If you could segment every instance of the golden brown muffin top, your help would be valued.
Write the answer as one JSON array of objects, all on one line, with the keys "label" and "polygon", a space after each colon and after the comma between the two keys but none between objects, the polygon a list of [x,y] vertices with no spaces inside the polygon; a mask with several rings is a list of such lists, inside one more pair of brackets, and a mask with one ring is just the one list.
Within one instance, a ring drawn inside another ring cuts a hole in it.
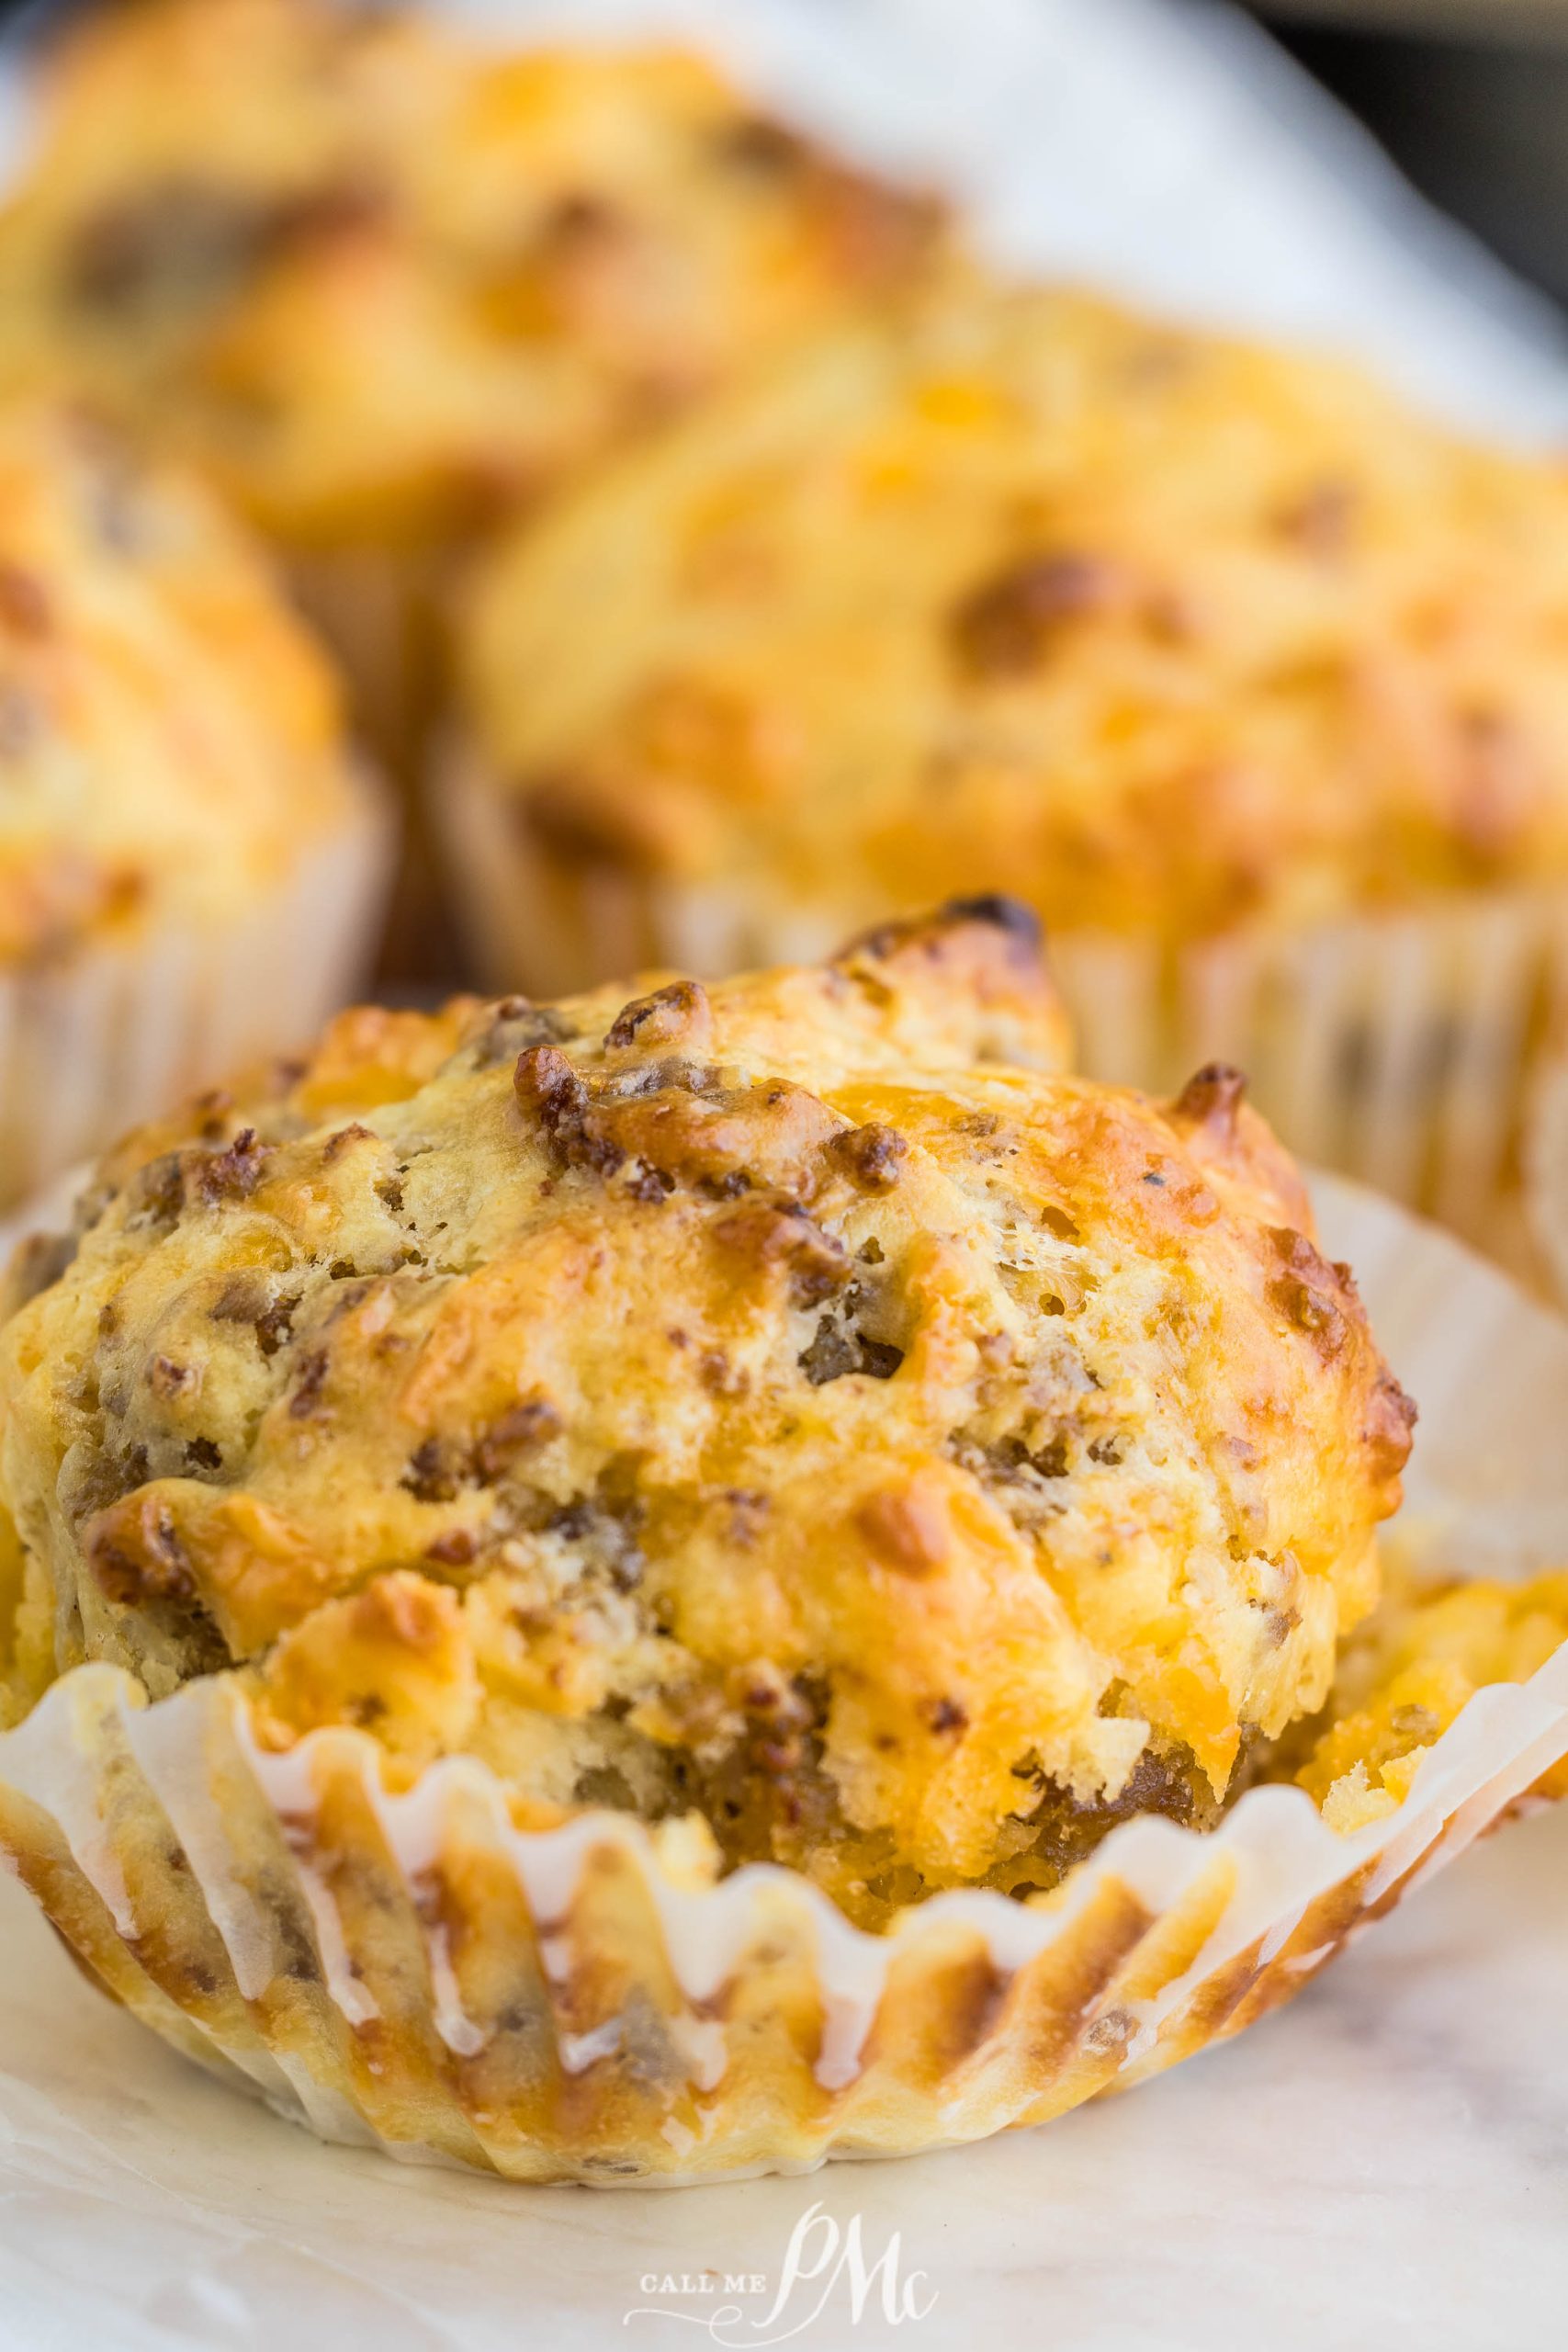
[{"label": "golden brown muffin top", "polygon": [[30,409],[0,413],[0,967],[31,964],[168,922],[213,922],[234,917],[288,870],[310,842],[343,822],[358,793],[345,761],[335,688],[324,662],[277,592],[267,566],[201,488],[175,474],[132,464],[119,447],[73,417]]},{"label": "golden brown muffin top", "polygon": [[762,114],[698,59],[663,47],[496,53],[410,13],[345,8],[329,0],[144,0],[135,8],[91,17],[62,46],[47,80],[40,152],[0,229],[0,370],[88,389],[143,430],[200,455],[263,521],[292,540],[384,537],[458,527],[725,378],[770,344],[908,279],[933,242],[931,203],[876,184]]},{"label": "golden brown muffin top", "polygon": [[653,876],[713,880],[762,919],[816,908],[829,926],[1004,876],[1054,924],[1199,935],[1249,919],[1301,923],[1441,888],[1568,873],[1568,479],[1560,468],[1462,447],[1348,368],[1156,324],[1068,292],[1010,289],[955,276],[922,304],[835,334],[559,503],[534,535],[497,552],[474,603],[467,660],[473,725],[525,823],[559,856]]},{"label": "golden brown muffin top", "polygon": [[1298,1178],[1226,1070],[1203,1071],[1172,1104],[1062,1074],[1063,1029],[1022,909],[987,899],[869,935],[826,966],[573,999],[343,1015],[310,1059],[240,1102],[213,1098],[110,1155],[67,1243],[22,1253],[0,1348],[0,1488],[28,1560],[10,1648],[19,1696],[85,1656],[127,1663],[154,1693],[236,1661],[277,1742],[327,1721],[364,1724],[401,1770],[455,1749],[486,1758],[528,1824],[589,1802],[705,1818],[727,1860],[769,1855],[805,1867],[864,1917],[943,1884],[1045,1885],[1130,1811],[1209,1822],[1246,1746],[1322,1702],[1339,1635],[1375,1599],[1375,1525],[1396,1505],[1411,1415],[1371,1341],[1348,1272],[1319,1257]]}]

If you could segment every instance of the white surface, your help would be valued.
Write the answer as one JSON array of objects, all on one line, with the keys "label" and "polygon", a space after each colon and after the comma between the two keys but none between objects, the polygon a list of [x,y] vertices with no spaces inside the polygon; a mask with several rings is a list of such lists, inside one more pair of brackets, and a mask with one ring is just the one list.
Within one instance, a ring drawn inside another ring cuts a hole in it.
[{"label": "white surface", "polygon": [[[828,2352],[865,2345],[1031,2346],[1031,2352],[1334,2352],[1364,2345],[1436,2352],[1559,2352],[1568,2284],[1568,1809],[1510,1828],[1415,1894],[1284,2013],[1156,2083],[1022,2135],[899,2165],[838,2165],[812,2177],[680,2192],[530,2190],[321,2146],[189,2067],[82,1984],[17,1892],[0,1886],[0,2341],[5,2352],[502,2352],[700,2345],[717,2300],[641,2289],[649,2274],[751,2272],[770,2280],[719,2340],[739,2345],[786,2340]],[[1479,1528],[1499,1525],[1498,1558],[1568,1557],[1568,1455],[1556,1431],[1568,1379],[1568,1329],[1450,1240],[1354,1188],[1319,1180],[1325,1244],[1351,1253],[1396,1368],[1427,1405],[1410,1491],[1438,1552],[1466,1557]],[[844,2230],[858,2212],[868,2262],[899,2232],[904,2272],[923,2270],[928,2315],[890,2328],[875,2298],[854,2325],[848,2283],[796,2293],[772,2333],[761,2327],[795,2222],[816,2203]],[[683,2316],[625,2320],[651,2301]]]}]

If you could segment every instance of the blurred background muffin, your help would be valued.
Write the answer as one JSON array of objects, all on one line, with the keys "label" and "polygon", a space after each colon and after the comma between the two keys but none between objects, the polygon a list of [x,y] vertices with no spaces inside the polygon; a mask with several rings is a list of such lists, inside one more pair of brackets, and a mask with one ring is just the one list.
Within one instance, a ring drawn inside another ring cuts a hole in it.
[{"label": "blurred background muffin", "polygon": [[302,547],[437,541],[722,379],[778,339],[906,279],[931,246],[939,218],[930,200],[875,184],[755,109],[699,57],[667,47],[548,49],[514,53],[461,43],[438,15],[355,7],[344,0],[143,0],[73,17],[47,48],[31,163],[0,226],[6,364],[80,387],[152,437],[200,456],[276,539]]},{"label": "blurred background muffin", "polygon": [[[348,666],[360,721],[388,764],[415,773],[440,662],[439,594],[446,562],[465,541],[599,453],[759,360],[783,339],[908,282],[938,238],[938,212],[929,199],[874,182],[755,108],[697,57],[664,47],[490,51],[425,16],[307,0],[146,0],[69,20],[47,51],[32,161],[0,223],[0,378],[69,385],[152,442],[198,461],[288,553],[295,583]],[[431,894],[415,889],[405,911],[404,959],[426,970],[440,965]]]},{"label": "blurred background muffin", "polygon": [[1068,293],[1010,288],[957,270],[915,306],[838,332],[581,490],[483,567],[468,618],[465,668],[470,755],[444,798],[469,913],[494,980],[577,984],[612,966],[670,959],[706,970],[811,946],[874,911],[1004,879],[1043,912],[1090,1069],[1160,1087],[1212,1054],[1240,1061],[1293,1147],[1483,1226],[1513,1161],[1525,1055],[1562,974],[1568,865],[1568,472],[1459,443],[1347,368],[1191,334]]},{"label": "blurred background muffin", "polygon": [[49,409],[0,413],[0,1193],[8,1202],[189,1084],[223,1075],[237,1056],[294,1043],[360,978],[380,909],[387,824],[346,752],[333,676],[248,539],[196,482],[132,459],[102,428]]}]

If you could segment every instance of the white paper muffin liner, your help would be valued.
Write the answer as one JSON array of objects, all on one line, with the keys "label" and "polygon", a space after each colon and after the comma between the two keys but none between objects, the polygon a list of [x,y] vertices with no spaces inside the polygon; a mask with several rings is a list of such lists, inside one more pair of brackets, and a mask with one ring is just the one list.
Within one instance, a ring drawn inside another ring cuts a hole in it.
[{"label": "white paper muffin liner", "polygon": [[384,899],[393,831],[377,788],[358,780],[342,822],[302,851],[290,876],[262,891],[240,917],[222,925],[168,925],[120,944],[91,947],[56,965],[0,976],[0,1202],[15,1203],[141,1119],[166,1110],[193,1086],[223,1079],[251,1057],[308,1040],[364,978]]},{"label": "white paper muffin liner", "polygon": [[[1568,1753],[1568,1646],[1527,1682],[1483,1689],[1424,1759],[1405,1801],[1377,1824],[1340,1836],[1295,1787],[1255,1787],[1208,1837],[1150,1816],[1122,1825],[1052,1898],[1022,1905],[986,1892],[941,1894],[878,1936],[858,1929],[799,1874],[756,1865],[711,1886],[682,1879],[667,1848],[628,1816],[592,1810],[547,1833],[514,1828],[501,1781],[475,1758],[450,1758],[390,1789],[375,1742],[355,1729],[318,1730],[284,1754],[259,1747],[238,1680],[208,1678],[150,1707],[118,1668],[78,1667],[0,1745],[0,1847],[85,1969],[151,2026],[324,2136],[540,2180],[682,2182],[811,2165],[826,2156],[905,2154],[1042,2120],[1100,2093],[1140,2082],[1289,1999],[1363,1926],[1519,1803]],[[1568,1329],[1445,1237],[1355,1188],[1326,1182],[1318,1191],[1326,1247],[1353,1255],[1398,1370],[1427,1404],[1411,1483],[1409,1539],[1451,1567],[1525,1568],[1568,1557],[1568,1473],[1555,1425],[1568,1375]]]},{"label": "white paper muffin liner", "polygon": [[1540,1067],[1533,1094],[1526,1154],[1527,1195],[1530,1227],[1541,1264],[1558,1296],[1568,1306],[1568,1056],[1561,1034],[1553,1040],[1553,1050]]},{"label": "white paper muffin liner", "polygon": [[637,1824],[592,1813],[554,1832],[518,1833],[492,1773],[468,1758],[446,1759],[392,1794],[365,1734],[319,1731],[285,1756],[261,1753],[234,1686],[208,1681],[145,1709],[115,1668],[76,1668],[0,1747],[0,1837],[81,1960],[146,2020],[243,2075],[276,2108],[330,2139],[376,2142],[400,2157],[455,2159],[530,2179],[684,2181],[957,2143],[1044,2119],[1105,2090],[1135,2084],[1288,1999],[1360,1928],[1491,1825],[1568,1750],[1568,1657],[1561,1654],[1528,1684],[1483,1690],[1434,1749],[1397,1813],[1350,1838],[1333,1833],[1300,1790],[1257,1789],[1207,1838],[1151,1817],[1123,1825],[1049,1905],[1024,1907],[990,1892],[942,1894],[879,1937],[858,1930],[802,1877],[761,1865],[700,1891],[678,1883]]},{"label": "white paper muffin liner", "polygon": [[[1051,937],[1051,966],[1076,1026],[1077,1065],[1093,1077],[1173,1091],[1203,1062],[1224,1058],[1247,1070],[1254,1099],[1299,1156],[1354,1176],[1512,1257],[1519,1217],[1521,1136],[1531,1074],[1542,1038],[1568,1006],[1568,890],[1518,889],[1435,898],[1416,912],[1342,920],[1301,932],[1242,933],[1178,950],[1156,941],[1056,928]],[[447,751],[435,803],[466,923],[487,983],[549,996],[656,965],[705,974],[820,956],[854,930],[898,910],[837,903],[803,909],[739,882],[687,887],[554,856],[532,838],[513,797],[461,748]]]}]

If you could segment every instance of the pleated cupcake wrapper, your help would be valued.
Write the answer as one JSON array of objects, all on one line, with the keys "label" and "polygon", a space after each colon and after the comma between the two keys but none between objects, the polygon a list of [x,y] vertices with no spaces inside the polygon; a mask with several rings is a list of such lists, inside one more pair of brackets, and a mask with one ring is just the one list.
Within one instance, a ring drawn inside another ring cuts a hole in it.
[{"label": "pleated cupcake wrapper", "polygon": [[1528,1682],[1482,1690],[1429,1754],[1399,1810],[1359,1834],[1337,1837],[1298,1789],[1254,1789],[1207,1838],[1151,1816],[1120,1826],[1053,1900],[1025,1906],[987,1891],[939,1895],[881,1937],[858,1930],[804,1877],[765,1865],[698,1887],[674,1876],[640,1824],[597,1811],[547,1833],[516,1830],[498,1779],[472,1758],[442,1760],[394,1792],[367,1734],[329,1728],[278,1754],[258,1747],[243,1692],[231,1679],[203,1681],[148,1708],[118,1668],[77,1668],[0,1745],[0,1846],[85,1967],[147,2022],[323,2136],[539,2180],[686,2182],[959,2143],[1043,2119],[1153,2075],[1288,2000],[1357,1932],[1517,1804],[1568,1750],[1568,1648]]},{"label": "pleated cupcake wrapper", "polygon": [[1531,1101],[1525,1157],[1527,1201],[1531,1233],[1549,1282],[1564,1306],[1568,1306],[1568,1035],[1560,1033],[1552,1038],[1551,1050],[1539,1071]]},{"label": "pleated cupcake wrapper", "polygon": [[364,977],[384,897],[390,858],[392,826],[376,789],[366,780],[341,824],[301,852],[289,876],[264,888],[242,916],[220,925],[170,925],[121,944],[91,948],[57,966],[0,976],[0,1202],[15,1203],[135,1123],[167,1109],[193,1086],[223,1079],[255,1055],[308,1042],[327,1014],[344,1001]]},{"label": "pleated cupcake wrapper", "polygon": [[[1417,913],[1342,920],[1301,932],[1244,933],[1178,950],[1156,941],[1057,929],[1050,940],[1052,967],[1076,1023],[1078,1066],[1096,1078],[1172,1091],[1205,1061],[1224,1057],[1247,1070],[1256,1100],[1299,1155],[1348,1173],[1497,1248],[1501,1233],[1511,1254],[1520,1218],[1520,1140],[1530,1074],[1542,1040],[1568,1004],[1568,891],[1515,890],[1436,899]],[[474,946],[491,984],[554,994],[657,965],[712,973],[824,955],[857,927],[897,910],[895,907],[794,908],[744,884],[684,886],[554,857],[532,841],[511,799],[467,751],[448,749],[437,805]]]}]

